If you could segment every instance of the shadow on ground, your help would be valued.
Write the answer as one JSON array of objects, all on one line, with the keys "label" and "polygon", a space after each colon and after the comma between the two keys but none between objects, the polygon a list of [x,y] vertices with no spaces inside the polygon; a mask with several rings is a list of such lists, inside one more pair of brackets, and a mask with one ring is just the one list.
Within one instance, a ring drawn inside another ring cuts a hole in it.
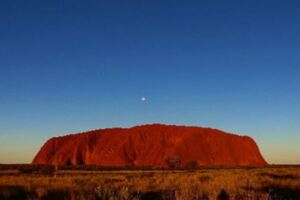
[{"label": "shadow on ground", "polygon": [[276,185],[268,185],[261,188],[260,191],[267,193],[270,195],[270,199],[275,200],[281,199],[284,200],[300,200],[300,188],[284,187]]}]

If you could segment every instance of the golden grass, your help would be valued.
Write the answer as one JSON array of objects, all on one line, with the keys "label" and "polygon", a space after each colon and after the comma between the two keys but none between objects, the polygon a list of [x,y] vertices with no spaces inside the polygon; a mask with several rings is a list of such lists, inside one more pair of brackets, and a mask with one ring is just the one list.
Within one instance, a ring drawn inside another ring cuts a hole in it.
[{"label": "golden grass", "polygon": [[[8,174],[0,172],[0,199],[10,198],[11,193],[7,193],[8,188],[18,187],[29,193],[28,199],[38,199],[46,195],[51,191],[64,191],[67,196],[65,199],[142,199],[146,196],[161,199],[191,200],[196,199],[226,199],[227,197],[231,199],[300,199],[300,167],[273,167],[271,168],[263,168],[249,169],[245,168],[235,169],[204,169],[193,171],[111,171],[107,172],[103,171],[88,172],[72,171],[59,171],[57,177],[37,175],[26,175],[15,173]],[[66,193],[67,190],[70,194]]]}]

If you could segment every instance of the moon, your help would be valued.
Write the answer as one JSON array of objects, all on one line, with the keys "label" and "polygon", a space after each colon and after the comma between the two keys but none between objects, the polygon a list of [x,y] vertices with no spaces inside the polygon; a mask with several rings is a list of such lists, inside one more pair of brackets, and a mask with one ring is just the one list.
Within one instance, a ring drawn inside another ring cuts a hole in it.
[{"label": "moon", "polygon": [[141,97],[141,101],[144,101],[142,102],[146,101],[146,97]]}]

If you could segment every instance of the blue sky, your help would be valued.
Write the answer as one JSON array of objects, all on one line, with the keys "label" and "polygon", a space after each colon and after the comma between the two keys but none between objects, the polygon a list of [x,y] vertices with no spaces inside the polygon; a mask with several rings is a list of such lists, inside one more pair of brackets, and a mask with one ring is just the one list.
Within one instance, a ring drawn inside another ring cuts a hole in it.
[{"label": "blue sky", "polygon": [[[264,156],[271,163],[300,163],[300,61],[299,56],[300,48],[299,3],[295,1],[184,1],[84,1],[34,0],[30,1],[13,0],[1,2],[0,13],[0,163],[15,163],[30,162],[41,145],[50,137],[76,132],[108,127],[127,127],[148,123],[160,123],[212,127],[244,135],[250,135],[257,141]],[[141,101],[141,97],[146,97],[147,101]]]}]

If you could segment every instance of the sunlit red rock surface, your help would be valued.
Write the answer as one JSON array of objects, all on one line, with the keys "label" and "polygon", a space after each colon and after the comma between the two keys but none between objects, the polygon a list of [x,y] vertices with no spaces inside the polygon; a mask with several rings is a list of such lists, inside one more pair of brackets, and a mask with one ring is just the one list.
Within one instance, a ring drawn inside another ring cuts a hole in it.
[{"label": "sunlit red rock surface", "polygon": [[247,136],[240,136],[223,132],[219,130],[207,128],[154,124],[152,125],[145,125],[128,128],[120,128],[102,129],[71,135],[53,138],[47,141],[40,150],[34,159],[32,164],[57,164],[61,165],[92,164],[103,166],[158,166],[165,167],[167,158],[173,157],[180,158],[182,166],[192,161],[196,162],[201,166],[259,166],[267,164],[261,154],[254,140]]}]

